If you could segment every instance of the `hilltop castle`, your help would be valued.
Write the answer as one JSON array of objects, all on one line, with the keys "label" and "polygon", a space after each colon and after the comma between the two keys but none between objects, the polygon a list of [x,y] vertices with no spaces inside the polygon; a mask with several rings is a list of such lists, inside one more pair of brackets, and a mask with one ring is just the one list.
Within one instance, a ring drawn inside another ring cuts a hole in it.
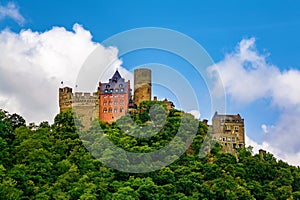
[{"label": "hilltop castle", "polygon": [[[130,110],[134,110],[139,106],[141,102],[151,100],[152,85],[151,76],[151,69],[140,68],[134,70],[134,96],[131,95],[132,90],[130,87],[130,81],[125,81],[117,70],[109,80],[105,83],[98,82],[99,84],[96,92],[92,93],[72,92],[72,88],[68,87],[59,88],[59,102],[60,112],[67,110],[72,108],[76,113],[80,119],[81,123],[88,129],[93,119],[99,119],[103,122],[112,123],[122,116],[123,116]],[[213,139],[214,139],[221,143],[225,152],[231,152],[238,148],[245,147],[244,121],[239,114],[235,115],[221,115],[216,112],[212,119],[212,125]],[[165,99],[164,101],[168,110],[171,110],[174,106],[172,102]],[[154,101],[157,101],[157,97],[154,97]]]},{"label": "hilltop castle", "polygon": [[70,87],[59,88],[59,102],[60,112],[73,108],[79,116],[83,124],[86,125],[95,119],[99,119],[104,122],[112,123],[122,116],[125,115],[129,108],[135,108],[143,101],[147,101],[151,100],[151,70],[147,69],[136,69],[134,72],[135,81],[134,82],[134,102],[132,99],[130,84],[130,80],[126,81],[120,74],[118,70],[117,70],[107,83],[103,83],[99,82],[97,91],[92,94],[88,93],[77,92],[73,93]]}]

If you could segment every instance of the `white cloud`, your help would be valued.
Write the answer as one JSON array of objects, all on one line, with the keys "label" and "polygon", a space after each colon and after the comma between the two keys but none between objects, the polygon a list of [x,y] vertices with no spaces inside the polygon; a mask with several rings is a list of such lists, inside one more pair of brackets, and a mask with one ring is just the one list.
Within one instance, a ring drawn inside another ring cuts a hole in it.
[{"label": "white cloud", "polygon": [[191,114],[197,119],[200,119],[200,114],[199,110],[191,110],[187,112]]},{"label": "white cloud", "polygon": [[[293,69],[282,71],[276,66],[269,63],[265,60],[268,55],[263,55],[258,52],[255,47],[255,41],[254,37],[249,39],[243,39],[239,44],[234,52],[226,55],[224,59],[213,66],[209,67],[208,72],[212,75],[218,71],[222,79],[223,80],[218,80],[218,83],[222,82],[225,88],[227,95],[236,103],[240,105],[245,105],[250,104],[259,99],[271,99],[271,105],[279,109],[281,113],[279,119],[275,125],[269,128],[265,125],[261,127],[264,131],[269,133],[265,136],[263,144],[269,144],[268,148],[273,150],[275,154],[290,161],[292,163],[296,163],[300,165],[300,159],[296,156],[300,154],[300,133],[297,126],[300,124],[300,70]],[[289,158],[297,158],[298,160],[291,161]],[[215,89],[216,93],[218,88]]]},{"label": "white cloud", "polygon": [[17,22],[17,23],[21,25],[25,23],[25,18],[20,14],[19,9],[13,2],[10,2],[5,6],[0,5],[0,20],[1,20],[7,17],[11,18]]},{"label": "white cloud", "polygon": [[52,122],[54,117],[58,112],[58,89],[62,80],[64,81],[64,86],[74,86],[77,75],[86,58],[97,48],[101,51],[97,58],[100,63],[105,57],[107,62],[115,61],[114,65],[107,69],[97,69],[103,72],[111,72],[106,75],[101,77],[105,81],[111,77],[116,67],[119,67],[121,74],[131,74],[120,66],[122,62],[117,58],[118,50],[113,47],[104,47],[99,44],[92,41],[92,37],[89,31],[85,30],[82,26],[75,24],[72,31],[68,31],[64,28],[60,27],[54,27],[50,30],[42,33],[34,32],[30,30],[23,30],[19,33],[15,33],[8,30],[4,30],[0,32],[0,47],[1,51],[0,58],[0,108],[13,112],[17,112],[29,122],[33,121],[38,122],[46,120]]},{"label": "white cloud", "polygon": [[282,160],[296,166],[299,165],[300,156],[300,152],[295,153],[281,152],[283,151],[279,148],[274,147],[273,145],[265,141],[260,144],[251,139],[246,135],[245,139],[246,145],[247,146],[252,146],[253,148],[253,153],[256,154],[259,152],[259,149],[263,149],[273,154],[277,160]]},{"label": "white cloud", "polygon": [[264,133],[268,133],[268,128],[266,124],[262,124],[261,126],[261,130],[262,129]]}]

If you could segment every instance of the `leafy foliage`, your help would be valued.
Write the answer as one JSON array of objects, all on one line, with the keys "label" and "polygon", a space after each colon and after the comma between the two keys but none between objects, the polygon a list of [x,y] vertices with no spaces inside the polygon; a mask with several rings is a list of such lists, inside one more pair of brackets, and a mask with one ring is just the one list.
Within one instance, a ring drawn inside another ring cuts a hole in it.
[{"label": "leafy foliage", "polygon": [[[300,199],[300,167],[291,166],[282,161],[278,161],[269,152],[263,157],[251,154],[251,149],[240,149],[237,155],[221,153],[221,147],[218,143],[207,157],[201,158],[197,154],[206,135],[207,126],[191,117],[187,120],[189,124],[199,124],[196,136],[187,152],[172,164],[157,171],[148,173],[134,174],[121,172],[105,166],[99,161],[92,157],[83,144],[83,142],[92,149],[98,147],[92,141],[101,141],[106,137],[116,145],[128,151],[137,152],[149,152],[160,149],[169,143],[177,133],[184,113],[177,110],[171,110],[165,119],[163,127],[159,127],[162,119],[158,116],[164,114],[159,106],[152,113],[158,112],[152,117],[157,123],[151,123],[150,107],[155,104],[151,102],[146,102],[140,107],[141,113],[132,114],[131,119],[139,126],[133,126],[128,119],[122,118],[124,126],[137,134],[149,134],[158,127],[160,131],[151,137],[137,138],[130,135],[118,127],[117,123],[109,124],[95,121],[93,126],[80,139],[77,133],[72,113],[68,111],[58,114],[55,118],[53,126],[44,121],[38,126],[34,125],[26,126],[22,117],[16,114],[11,115],[5,111],[0,110],[0,199],[123,199],[237,199]],[[104,133],[103,137],[98,137],[97,132],[98,124]],[[107,155],[107,159],[113,156],[110,151],[100,152]],[[124,156],[122,162],[128,162]],[[183,130],[188,130],[188,126]]]}]

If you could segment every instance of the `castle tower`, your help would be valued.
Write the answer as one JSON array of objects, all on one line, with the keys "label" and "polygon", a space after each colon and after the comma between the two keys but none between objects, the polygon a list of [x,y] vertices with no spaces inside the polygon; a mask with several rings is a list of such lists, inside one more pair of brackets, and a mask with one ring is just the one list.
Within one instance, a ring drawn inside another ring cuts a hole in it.
[{"label": "castle tower", "polygon": [[63,112],[64,111],[72,108],[72,88],[68,87],[63,87],[65,88],[59,88],[59,102],[60,112]]},{"label": "castle tower", "polygon": [[135,69],[134,72],[134,103],[138,106],[143,101],[147,101],[151,100],[151,85],[152,87],[151,80],[151,69],[141,68],[139,69]]}]

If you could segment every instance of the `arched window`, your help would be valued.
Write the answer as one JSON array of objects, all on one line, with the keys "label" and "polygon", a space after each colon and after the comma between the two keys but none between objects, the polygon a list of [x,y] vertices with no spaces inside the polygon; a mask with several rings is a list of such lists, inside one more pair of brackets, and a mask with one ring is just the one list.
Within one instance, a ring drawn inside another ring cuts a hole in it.
[{"label": "arched window", "polygon": [[109,108],[108,112],[111,113],[112,112],[112,108]]},{"label": "arched window", "polygon": [[114,113],[117,113],[118,112],[118,108],[114,108]]},{"label": "arched window", "polygon": [[107,109],[106,106],[103,110],[104,113],[107,113]]},{"label": "arched window", "polygon": [[120,109],[121,114],[122,113],[124,109],[123,108],[122,106]]}]

